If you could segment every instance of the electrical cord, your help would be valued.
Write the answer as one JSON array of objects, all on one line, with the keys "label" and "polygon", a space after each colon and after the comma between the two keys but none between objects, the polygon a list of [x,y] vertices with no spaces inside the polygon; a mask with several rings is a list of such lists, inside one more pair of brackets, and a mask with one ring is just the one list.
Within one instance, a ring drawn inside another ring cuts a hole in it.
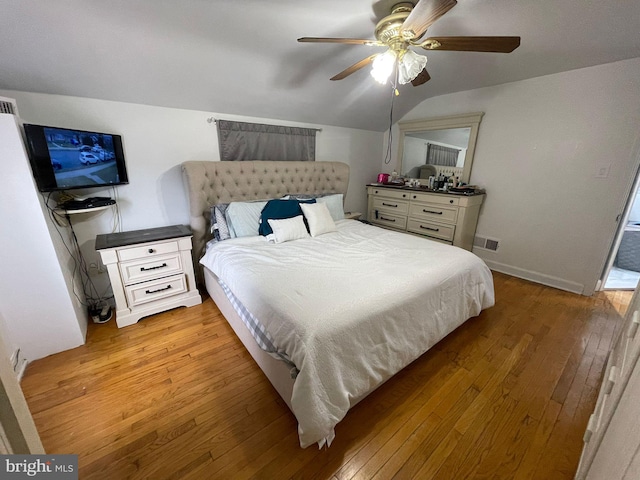
[{"label": "electrical cord", "polygon": [[[47,209],[50,218],[64,246],[73,262],[72,277],[72,292],[80,304],[86,307],[90,310],[95,310],[100,306],[106,304],[109,300],[113,299],[113,294],[106,296],[111,287],[110,284],[101,295],[91,278],[74,229],[69,214],[64,214],[71,232],[72,249],[68,244],[55,216],[59,214],[54,211],[55,209],[50,206],[51,191],[46,198],[41,192],[43,202]],[[81,298],[76,290],[76,279],[79,275],[79,282],[83,291],[84,300]]]}]

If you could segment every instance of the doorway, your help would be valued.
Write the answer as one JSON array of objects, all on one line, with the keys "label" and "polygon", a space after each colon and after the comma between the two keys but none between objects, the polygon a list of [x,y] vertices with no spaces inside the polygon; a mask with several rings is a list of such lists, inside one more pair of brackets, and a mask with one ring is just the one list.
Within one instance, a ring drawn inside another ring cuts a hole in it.
[{"label": "doorway", "polygon": [[630,194],[629,199],[620,220],[618,231],[603,275],[602,290],[635,290],[640,280],[640,194],[639,177],[637,176]]}]

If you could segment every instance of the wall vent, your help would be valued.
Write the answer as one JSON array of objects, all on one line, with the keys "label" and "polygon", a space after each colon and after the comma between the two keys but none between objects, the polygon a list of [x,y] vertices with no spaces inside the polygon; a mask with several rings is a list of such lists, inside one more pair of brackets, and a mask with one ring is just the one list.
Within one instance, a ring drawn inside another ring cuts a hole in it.
[{"label": "wall vent", "polygon": [[476,235],[474,238],[473,246],[487,250],[494,251],[498,251],[500,241],[498,239],[480,236]]},{"label": "wall vent", "polygon": [[13,115],[18,116],[17,104],[15,100],[8,98],[4,97],[0,97],[0,114],[9,114]]}]

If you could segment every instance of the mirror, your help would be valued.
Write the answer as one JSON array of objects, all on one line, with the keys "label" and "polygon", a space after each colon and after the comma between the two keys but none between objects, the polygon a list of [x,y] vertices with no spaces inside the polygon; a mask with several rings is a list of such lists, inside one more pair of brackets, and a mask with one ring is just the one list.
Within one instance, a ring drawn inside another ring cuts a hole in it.
[{"label": "mirror", "polygon": [[443,173],[448,176],[457,176],[461,182],[469,183],[470,176],[478,130],[483,112],[410,121],[399,122],[400,138],[399,137],[398,171],[406,178],[428,179],[429,175]]}]

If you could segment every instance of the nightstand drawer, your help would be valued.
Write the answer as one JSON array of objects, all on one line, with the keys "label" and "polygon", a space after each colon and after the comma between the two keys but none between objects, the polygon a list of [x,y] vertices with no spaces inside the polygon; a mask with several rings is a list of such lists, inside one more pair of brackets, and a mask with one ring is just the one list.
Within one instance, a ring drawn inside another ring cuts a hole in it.
[{"label": "nightstand drawer", "polygon": [[169,277],[158,280],[141,283],[126,287],[125,290],[129,307],[132,307],[153,301],[179,294],[187,291],[186,276],[183,274]]},{"label": "nightstand drawer", "polygon": [[178,241],[169,241],[171,242],[166,242],[154,244],[148,244],[145,246],[119,249],[117,253],[119,261],[124,261],[145,258],[179,251]]},{"label": "nightstand drawer", "polygon": [[409,220],[407,228],[407,231],[433,237],[447,241],[453,241],[455,230],[455,226],[445,225],[429,222],[424,222],[413,220]]},{"label": "nightstand drawer", "polygon": [[375,210],[379,210],[396,214],[405,215],[409,212],[409,202],[405,201],[376,197],[373,201],[373,207]]},{"label": "nightstand drawer", "polygon": [[413,217],[417,217],[418,219],[433,220],[440,222],[456,224],[458,212],[457,208],[446,207],[435,204],[420,204],[412,203],[410,208],[409,215]]},{"label": "nightstand drawer", "polygon": [[119,263],[119,266],[123,282],[127,285],[165,276],[174,275],[183,271],[181,259],[179,253],[169,255],[155,256],[142,260],[137,260]]}]

